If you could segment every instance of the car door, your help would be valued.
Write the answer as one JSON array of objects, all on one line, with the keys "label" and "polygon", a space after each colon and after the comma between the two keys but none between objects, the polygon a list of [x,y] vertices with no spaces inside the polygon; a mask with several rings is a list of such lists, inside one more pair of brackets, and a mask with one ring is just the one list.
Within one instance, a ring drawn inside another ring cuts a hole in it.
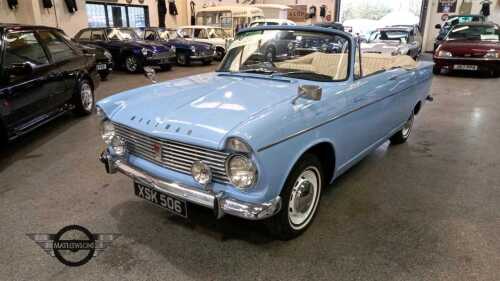
[{"label": "car door", "polygon": [[2,64],[2,75],[0,83],[0,106],[2,117],[8,128],[17,128],[21,130],[23,126],[33,123],[36,119],[41,118],[43,114],[48,112],[48,107],[50,103],[50,82],[47,78],[50,72],[51,66],[48,55],[39,40],[34,30],[13,31],[7,30],[5,37],[5,42],[3,59]]},{"label": "car door", "polygon": [[[358,70],[352,86],[346,93],[346,99],[347,103],[346,110],[350,113],[345,120],[349,123],[350,133],[349,137],[351,143],[345,146],[350,150],[348,153],[352,160],[370,148],[379,141],[383,139],[396,125],[396,115],[399,114],[399,102],[398,98],[395,94],[397,89],[395,87],[398,83],[394,80],[392,72],[386,71],[382,71],[364,74]],[[355,69],[359,69],[359,53],[357,53]]]},{"label": "car door", "polygon": [[58,107],[66,103],[71,99],[75,89],[79,73],[85,66],[87,59],[82,53],[72,46],[55,30],[39,30],[38,34],[52,61],[52,66],[48,76],[51,79],[57,82],[50,85],[51,92],[50,103],[50,107]]}]

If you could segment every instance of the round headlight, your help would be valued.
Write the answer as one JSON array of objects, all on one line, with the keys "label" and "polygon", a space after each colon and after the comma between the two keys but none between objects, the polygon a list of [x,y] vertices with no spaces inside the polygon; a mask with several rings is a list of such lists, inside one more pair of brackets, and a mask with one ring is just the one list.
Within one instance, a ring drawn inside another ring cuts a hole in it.
[{"label": "round headlight", "polygon": [[195,46],[191,46],[191,48],[190,48],[193,53],[197,52],[196,51],[196,47]]},{"label": "round headlight", "polygon": [[112,140],[115,135],[115,130],[114,126],[111,121],[107,120],[105,120],[101,122],[101,136],[105,143],[110,144]]},{"label": "round headlight", "polygon": [[173,44],[170,49],[170,52],[175,53],[176,52],[176,48]]},{"label": "round headlight", "polygon": [[125,141],[121,138],[117,136],[116,136],[112,138],[111,142],[111,146],[114,152],[117,156],[123,156],[125,155],[127,150]]},{"label": "round headlight", "polygon": [[228,160],[227,167],[227,173],[232,184],[240,188],[247,188],[251,186],[255,183],[257,175],[257,171],[255,166],[253,162],[248,157],[241,155],[235,155]]},{"label": "round headlight", "polygon": [[191,172],[194,179],[199,183],[203,185],[206,185],[211,182],[212,178],[212,173],[210,167],[206,164],[200,161],[195,161],[192,166],[191,168]]},{"label": "round headlight", "polygon": [[143,55],[143,56],[147,56],[148,54],[148,49],[144,48],[143,49],[142,47],[141,52]]}]

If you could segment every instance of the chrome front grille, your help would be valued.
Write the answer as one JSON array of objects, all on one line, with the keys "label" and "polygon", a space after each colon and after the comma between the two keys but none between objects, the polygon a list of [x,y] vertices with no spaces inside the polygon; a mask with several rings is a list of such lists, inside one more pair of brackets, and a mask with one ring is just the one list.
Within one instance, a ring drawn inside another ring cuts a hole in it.
[{"label": "chrome front grille", "polygon": [[197,146],[169,140],[161,139],[145,135],[137,131],[122,125],[114,123],[117,135],[125,140],[128,150],[130,154],[169,169],[191,175],[191,167],[194,161],[200,160],[207,164],[212,170],[213,180],[220,182],[227,183],[229,182],[225,169],[225,162],[229,154],[227,153]]}]

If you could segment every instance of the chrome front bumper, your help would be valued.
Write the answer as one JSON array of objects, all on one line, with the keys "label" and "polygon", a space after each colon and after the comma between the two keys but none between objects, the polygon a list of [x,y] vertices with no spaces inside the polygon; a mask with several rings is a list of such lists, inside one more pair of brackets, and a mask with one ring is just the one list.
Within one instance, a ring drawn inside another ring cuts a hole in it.
[{"label": "chrome front bumper", "polygon": [[260,220],[270,217],[279,212],[281,205],[281,199],[279,196],[268,202],[262,203],[254,203],[244,202],[227,196],[222,192],[216,193],[210,190],[204,190],[167,180],[157,178],[145,172],[130,165],[124,159],[113,159],[106,149],[101,155],[100,160],[104,163],[107,173],[112,174],[118,171],[126,175],[136,181],[147,185],[159,191],[190,202],[199,205],[209,208],[213,210],[216,218],[221,218],[224,214],[228,214],[250,220]]}]

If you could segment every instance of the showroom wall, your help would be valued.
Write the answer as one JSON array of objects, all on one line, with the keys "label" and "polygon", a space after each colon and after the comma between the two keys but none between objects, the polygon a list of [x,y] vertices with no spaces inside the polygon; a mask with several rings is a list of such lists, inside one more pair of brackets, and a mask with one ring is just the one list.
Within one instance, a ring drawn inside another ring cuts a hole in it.
[{"label": "showroom wall", "polygon": [[[312,19],[304,20],[303,24],[309,23],[320,22],[323,20],[319,15],[319,8],[322,4],[327,6],[327,14],[330,13],[333,20],[334,10],[334,6],[335,0],[255,0],[255,4],[276,4],[292,6],[297,5],[307,5],[308,9],[311,6],[315,6],[317,9],[316,17]],[[196,9],[198,10],[204,6],[221,5],[236,5],[238,1],[234,0],[216,0],[218,1],[210,0],[193,0],[196,4]],[[245,3],[250,1],[238,0],[239,3]],[[190,16],[190,12],[188,8],[188,12]],[[188,3],[189,6],[189,0]]]},{"label": "showroom wall", "polygon": [[[427,15],[427,23],[425,28],[424,37],[424,50],[429,52],[433,50],[433,44],[434,40],[437,35],[438,31],[434,26],[437,24],[441,24],[442,22],[441,18],[443,14],[438,12],[437,14],[438,0],[429,0]],[[500,24],[500,0],[493,0],[491,8],[491,14],[488,20],[495,22]],[[450,15],[454,14],[458,14],[459,9],[463,2],[471,2],[472,6],[471,11],[472,14],[479,14],[481,7],[481,1],[477,0],[458,0],[457,3],[456,13],[450,13]]]},{"label": "showroom wall", "polygon": [[[61,28],[70,36],[74,35],[77,31],[88,26],[88,21],[85,6],[86,0],[76,0],[78,10],[74,13],[69,12],[66,5],[63,0],[52,0],[54,5],[51,9],[43,9],[41,0],[20,0],[17,9],[13,10],[9,9],[6,1],[2,0],[0,3],[0,22],[9,23],[20,23],[52,26]],[[188,23],[187,10],[187,0],[176,0],[179,15],[177,17],[167,14],[165,23],[169,26],[184,25]],[[140,5],[144,5],[148,6],[150,23],[151,26],[158,26],[157,0],[145,0],[142,4],[135,0],[131,4]],[[106,2],[118,4],[127,4],[127,0],[105,1],[97,1],[94,2]]]}]

